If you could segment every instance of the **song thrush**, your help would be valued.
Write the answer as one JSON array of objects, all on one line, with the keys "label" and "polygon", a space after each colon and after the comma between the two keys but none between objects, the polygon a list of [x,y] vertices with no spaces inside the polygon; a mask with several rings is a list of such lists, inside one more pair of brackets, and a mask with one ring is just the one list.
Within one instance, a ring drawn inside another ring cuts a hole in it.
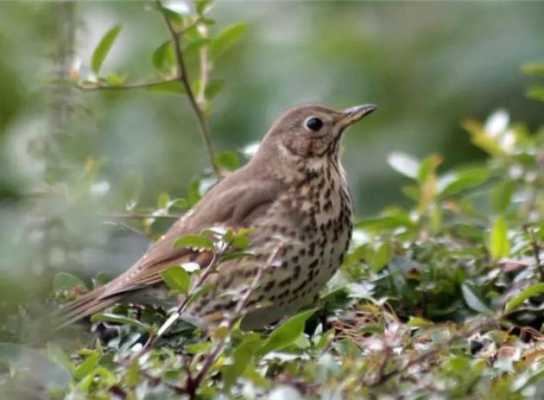
[{"label": "song thrush", "polygon": [[[217,184],[130,268],[111,282],[84,295],[61,310],[65,324],[70,323],[101,310],[117,302],[132,298],[134,293],[143,294],[159,305],[166,292],[160,273],[174,264],[190,261],[197,262],[204,268],[212,259],[210,252],[198,252],[194,249],[174,247],[174,242],[181,236],[218,226],[231,229],[250,228],[249,256],[220,263],[209,277],[211,289],[187,308],[186,314],[205,322],[216,321],[233,310],[240,296],[248,291],[253,278],[258,276],[258,283],[248,295],[242,327],[252,329],[261,327],[278,320],[313,302],[319,291],[337,270],[349,245],[352,228],[352,206],[344,171],[339,159],[339,145],[342,134],[347,127],[375,110],[375,105],[356,106],[339,112],[319,105],[309,105],[290,109],[277,120],[265,136],[254,156],[244,167],[229,175]],[[259,268],[265,269],[257,276]]]}]

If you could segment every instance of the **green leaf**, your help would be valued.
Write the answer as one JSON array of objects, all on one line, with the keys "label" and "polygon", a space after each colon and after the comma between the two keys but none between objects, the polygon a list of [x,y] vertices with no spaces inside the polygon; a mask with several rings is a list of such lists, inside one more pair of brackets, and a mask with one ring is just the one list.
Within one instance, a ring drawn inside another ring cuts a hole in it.
[{"label": "green leaf", "polygon": [[177,81],[166,81],[162,83],[147,87],[147,90],[154,92],[161,92],[171,94],[181,95],[185,95],[186,93],[185,89],[181,82],[176,80]]},{"label": "green leaf", "polygon": [[[440,191],[440,195],[446,197],[454,195],[471,188],[478,187],[487,181],[490,175],[488,168],[479,167],[470,168],[461,170],[448,175],[445,179],[448,181]],[[441,182],[439,180],[439,186],[441,186]]]},{"label": "green leaf", "polygon": [[76,368],[74,372],[74,378],[79,381],[92,372],[98,365],[103,355],[97,350],[90,353],[84,361],[78,366]]},{"label": "green leaf", "polygon": [[210,100],[214,98],[220,93],[224,86],[224,80],[213,80],[208,83],[208,84],[205,90],[205,97]]},{"label": "green leaf", "polygon": [[121,30],[122,29],[120,25],[116,25],[108,31],[104,35],[95,49],[92,55],[91,67],[93,72],[98,75],[100,71],[101,67],[113,44]]},{"label": "green leaf", "polygon": [[254,333],[249,333],[235,349],[232,356],[232,363],[224,366],[222,369],[222,375],[226,389],[228,390],[244,372],[251,363],[257,351],[262,345],[262,340],[258,334]]},{"label": "green leaf", "polygon": [[389,242],[381,242],[376,249],[372,249],[367,255],[366,260],[372,270],[377,273],[383,269],[390,261],[393,255],[393,251]]},{"label": "green leaf", "polygon": [[462,125],[465,130],[469,132],[473,144],[485,151],[491,155],[499,157],[506,155],[498,142],[496,138],[492,136],[487,133],[479,122],[472,120],[465,120]]},{"label": "green leaf", "polygon": [[243,23],[237,23],[239,24],[234,24],[227,27],[216,37],[211,41],[210,47],[210,51],[213,59],[217,59],[238,42],[247,30],[247,25]]},{"label": "green leaf", "polygon": [[505,305],[505,313],[508,313],[515,309],[524,303],[528,299],[535,296],[539,295],[544,294],[544,283],[538,283],[530,286],[526,288],[516,295],[509,300]]},{"label": "green leaf", "polygon": [[438,166],[442,163],[442,158],[438,155],[434,154],[434,155],[429,156],[422,161],[419,166],[417,174],[417,179],[422,185],[430,179],[434,179],[436,175],[436,170]]},{"label": "green leaf", "polygon": [[304,311],[290,318],[272,332],[266,341],[259,349],[258,354],[262,356],[272,351],[280,350],[294,343],[300,335],[304,332],[305,322],[315,313],[315,309]]},{"label": "green leaf", "polygon": [[138,320],[122,315],[110,313],[100,313],[98,314],[94,314],[91,318],[91,323],[102,322],[108,322],[125,325],[131,325],[142,329],[148,332],[151,328],[150,326]]},{"label": "green leaf", "polygon": [[540,63],[528,63],[522,66],[522,72],[527,75],[542,76],[544,77],[544,62]]},{"label": "green leaf", "polygon": [[498,183],[493,189],[491,193],[491,197],[493,209],[497,212],[500,213],[504,213],[509,206],[511,202],[512,196],[515,190],[516,186],[513,181],[507,180]]},{"label": "green leaf", "polygon": [[161,273],[163,280],[169,288],[174,291],[179,293],[184,294],[188,293],[191,283],[191,279],[189,273],[182,267],[178,265],[173,265],[175,266],[170,267]]},{"label": "green leaf", "polygon": [[174,64],[174,52],[172,42],[173,41],[169,40],[164,42],[158,47],[154,51],[152,55],[152,63],[155,68],[160,71],[169,71]]},{"label": "green leaf", "polygon": [[60,272],[54,275],[53,282],[53,287],[54,291],[71,290],[77,287],[87,289],[86,285],[81,279],[74,275],[69,273],[64,272]]},{"label": "green leaf", "polygon": [[202,235],[192,234],[188,234],[177,239],[174,244],[174,247],[178,248],[181,247],[185,247],[201,249],[214,250],[214,242],[210,239]]},{"label": "green leaf", "polygon": [[197,14],[200,15],[204,15],[209,9],[212,2],[212,0],[195,0],[195,5]]},{"label": "green leaf", "polygon": [[169,193],[163,192],[158,196],[157,203],[157,207],[160,208],[167,208],[170,201]]},{"label": "green leaf", "polygon": [[467,305],[473,310],[482,313],[487,314],[491,314],[492,310],[475,294],[473,290],[469,285],[464,283],[461,286],[463,297]]},{"label": "green leaf", "polygon": [[366,218],[356,224],[357,228],[369,231],[377,232],[381,232],[395,229],[401,227],[413,227],[414,224],[411,220],[409,216],[406,212],[400,210],[396,210],[392,212],[380,217]]},{"label": "green leaf", "polygon": [[411,156],[407,154],[399,152],[394,152],[388,155],[387,160],[390,166],[395,170],[403,175],[413,179],[416,179],[418,176],[418,172],[420,168],[420,164],[418,160]]},{"label": "green leaf", "polygon": [[527,97],[531,98],[535,100],[544,101],[544,86],[542,85],[534,85],[529,88],[526,93]]},{"label": "green leaf", "polygon": [[216,164],[221,168],[226,170],[231,171],[235,170],[240,167],[240,161],[237,154],[232,151],[224,151],[216,155],[215,160]]},{"label": "green leaf", "polygon": [[489,240],[489,251],[493,260],[497,260],[501,258],[509,256],[510,250],[510,243],[508,237],[508,227],[506,222],[503,216],[499,216],[495,221],[491,229]]}]

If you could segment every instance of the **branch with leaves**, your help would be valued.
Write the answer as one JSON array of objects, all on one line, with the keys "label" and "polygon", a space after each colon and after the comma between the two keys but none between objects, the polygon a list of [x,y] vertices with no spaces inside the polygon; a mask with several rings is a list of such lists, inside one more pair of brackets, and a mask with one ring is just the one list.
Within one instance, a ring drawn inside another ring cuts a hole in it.
[{"label": "branch with leaves", "polygon": [[[115,26],[106,32],[93,52],[90,66],[94,76],[89,79],[79,80],[79,73],[74,73],[78,88],[85,91],[95,91],[100,90],[121,91],[139,89],[180,94],[186,96],[198,123],[198,127],[215,176],[222,177],[224,169],[230,169],[229,162],[224,166],[222,160],[229,157],[216,154],[211,140],[208,120],[211,106],[210,102],[219,92],[223,85],[222,81],[210,80],[213,63],[242,37],[246,29],[244,24],[231,25],[216,36],[209,36],[209,27],[215,22],[207,16],[210,6],[210,1],[196,1],[195,15],[182,15],[162,4],[161,0],[156,0],[155,9],[161,14],[170,37],[153,52],[152,62],[160,77],[138,82],[127,82],[125,76],[113,73],[105,76],[101,74],[102,66],[121,31],[121,25]],[[197,57],[199,79],[193,79],[188,67],[187,59]]]}]

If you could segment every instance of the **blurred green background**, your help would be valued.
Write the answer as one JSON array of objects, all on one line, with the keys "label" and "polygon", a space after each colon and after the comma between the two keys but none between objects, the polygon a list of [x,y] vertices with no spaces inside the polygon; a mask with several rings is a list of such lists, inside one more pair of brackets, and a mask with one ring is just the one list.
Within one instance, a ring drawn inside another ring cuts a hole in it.
[{"label": "blurred green background", "polygon": [[[529,61],[541,60],[544,54],[544,2],[428,2],[218,1],[209,15],[216,20],[212,33],[232,23],[243,22],[249,26],[241,41],[214,65],[212,78],[224,80],[224,88],[212,104],[211,122],[212,140],[218,149],[240,150],[260,139],[275,118],[288,107],[314,101],[339,108],[367,102],[379,104],[379,111],[351,130],[344,140],[344,160],[359,216],[377,213],[383,206],[403,202],[401,191],[403,180],[387,164],[387,154],[398,150],[422,157],[430,153],[443,154],[445,167],[477,161],[484,156],[472,145],[460,122],[469,117],[483,120],[498,107],[506,109],[514,121],[525,121],[534,130],[543,106],[523,96],[530,79],[521,75],[520,66]],[[27,302],[36,291],[49,289],[53,272],[72,271],[87,277],[101,270],[111,274],[124,269],[145,250],[148,240],[134,230],[134,224],[110,217],[126,211],[127,205],[140,209],[156,206],[159,193],[166,192],[173,198],[185,195],[189,183],[210,166],[193,116],[185,97],[141,90],[82,92],[59,81],[65,75],[67,62],[83,76],[89,73],[90,56],[101,37],[113,24],[124,26],[102,70],[126,74],[131,82],[144,80],[154,75],[150,55],[167,37],[165,26],[148,2],[94,2],[1,2],[0,12],[0,318],[15,311],[19,302]],[[164,220],[154,231],[167,228]]]}]

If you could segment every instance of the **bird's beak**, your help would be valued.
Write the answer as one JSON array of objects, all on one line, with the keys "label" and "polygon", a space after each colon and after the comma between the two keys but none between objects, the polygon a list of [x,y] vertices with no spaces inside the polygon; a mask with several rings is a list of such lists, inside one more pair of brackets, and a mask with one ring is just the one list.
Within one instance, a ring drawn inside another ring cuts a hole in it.
[{"label": "bird's beak", "polygon": [[355,123],[360,120],[367,115],[371,113],[377,109],[377,106],[373,104],[366,104],[364,105],[355,106],[344,110],[341,112],[341,116],[338,122],[341,128],[345,128]]}]

